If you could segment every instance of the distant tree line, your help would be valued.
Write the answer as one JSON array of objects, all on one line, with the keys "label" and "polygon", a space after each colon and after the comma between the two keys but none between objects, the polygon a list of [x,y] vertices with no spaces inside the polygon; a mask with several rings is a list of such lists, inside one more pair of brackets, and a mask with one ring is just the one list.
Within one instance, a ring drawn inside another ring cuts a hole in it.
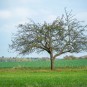
[{"label": "distant tree line", "polygon": [[70,60],[79,59],[87,59],[87,56],[78,57],[71,55],[70,56],[66,56],[62,59]]},{"label": "distant tree line", "polygon": [[[45,61],[49,61],[50,59],[48,57],[36,58],[24,58],[12,57],[8,57],[10,58],[6,57],[2,56],[1,58],[0,56],[0,62],[23,62],[36,61],[41,60]],[[83,59],[87,59],[87,56],[77,57],[76,57],[72,55],[68,56],[67,54],[64,58],[63,56],[63,59],[68,60]]]},{"label": "distant tree line", "polygon": [[0,62],[26,62],[38,60],[44,60],[45,61],[50,59],[46,57],[38,58],[24,58],[12,57],[6,57],[2,56],[1,58],[0,56]]},{"label": "distant tree line", "polygon": [[24,58],[12,57],[8,57],[10,58],[6,57],[2,56],[4,57],[0,57],[0,62],[19,62],[26,61],[30,61],[32,59],[30,58]]}]

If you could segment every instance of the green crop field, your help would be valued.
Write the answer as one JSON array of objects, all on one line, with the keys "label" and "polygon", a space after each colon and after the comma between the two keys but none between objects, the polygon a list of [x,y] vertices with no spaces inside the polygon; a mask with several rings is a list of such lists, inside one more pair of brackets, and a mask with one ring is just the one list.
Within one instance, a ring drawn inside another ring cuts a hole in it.
[{"label": "green crop field", "polygon": [[7,68],[5,69],[0,69],[0,87],[87,87],[87,68],[75,69],[59,69],[52,71],[44,69],[35,69],[37,70],[33,69],[35,70],[30,69],[26,68],[28,69],[22,68],[24,69],[18,68],[20,69],[16,68],[18,69],[11,69],[13,68],[7,69]]},{"label": "green crop field", "polygon": [[[34,60],[36,61],[22,62],[0,62],[0,68],[18,68],[16,67],[20,68],[18,67],[24,67],[37,68],[50,68],[50,61],[38,60]],[[74,60],[55,60],[55,65],[56,69],[58,67],[86,67],[87,65],[87,59],[78,59]]]},{"label": "green crop field", "polygon": [[45,61],[39,60],[27,62],[0,62],[0,87],[87,87],[87,59],[78,59],[76,60],[56,60],[55,63],[55,67],[56,67],[52,72],[50,69],[50,61]]}]

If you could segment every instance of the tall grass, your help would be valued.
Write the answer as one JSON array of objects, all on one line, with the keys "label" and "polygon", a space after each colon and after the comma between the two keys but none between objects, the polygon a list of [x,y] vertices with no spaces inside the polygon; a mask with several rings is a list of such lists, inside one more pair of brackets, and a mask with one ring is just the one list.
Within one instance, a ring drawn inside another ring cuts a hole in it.
[{"label": "tall grass", "polygon": [[22,69],[0,69],[0,87],[87,87],[87,69],[81,70],[77,69],[77,70],[70,71],[72,70],[68,71],[68,69],[60,71],[58,70],[54,71],[46,70],[38,70]]}]

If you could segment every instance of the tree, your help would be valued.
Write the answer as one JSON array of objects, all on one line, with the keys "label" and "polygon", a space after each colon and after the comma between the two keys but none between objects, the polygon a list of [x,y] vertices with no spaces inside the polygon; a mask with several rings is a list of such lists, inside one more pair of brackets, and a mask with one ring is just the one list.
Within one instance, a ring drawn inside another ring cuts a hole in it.
[{"label": "tree", "polygon": [[56,18],[56,20],[55,20],[51,23],[44,22],[43,24],[37,23],[36,23],[33,21],[32,21],[28,23],[23,24],[19,24],[18,27],[19,28],[17,32],[12,39],[12,44],[9,46],[20,54],[24,54],[23,55],[31,53],[35,51],[40,52],[44,51],[48,52],[49,56],[50,54],[51,66],[51,70],[55,69],[54,68],[54,61],[56,57],[60,56],[60,55],[65,53],[68,52],[72,53],[75,52],[77,53],[81,51],[87,51],[87,37],[85,33],[84,33],[87,26],[82,24],[82,22],[77,20],[78,19],[75,19],[71,12],[67,12],[65,9],[65,15],[61,15],[63,16],[60,18]]}]

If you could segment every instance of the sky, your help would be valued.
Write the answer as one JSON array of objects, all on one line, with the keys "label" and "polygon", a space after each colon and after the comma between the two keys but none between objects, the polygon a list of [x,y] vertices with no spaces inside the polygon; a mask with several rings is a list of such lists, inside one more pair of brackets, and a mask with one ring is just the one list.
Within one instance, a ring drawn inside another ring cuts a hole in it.
[{"label": "sky", "polygon": [[[72,12],[78,20],[82,21],[86,21],[84,22],[87,23],[87,0],[0,0],[0,56],[10,57],[14,57],[19,56],[17,53],[13,53],[9,48],[9,44],[11,44],[12,35],[17,32],[17,25],[22,23],[23,25],[25,22],[29,22],[29,19],[31,19],[35,21],[36,22],[41,22],[41,23],[45,21],[50,22],[51,22],[55,19],[60,16],[64,13],[64,8],[67,8],[68,11],[72,10]],[[49,56],[45,51],[44,53],[36,54],[38,53],[33,53],[28,55],[28,57],[45,57],[43,56],[47,57]],[[82,56],[87,54],[87,52],[81,52],[83,53],[73,54],[76,56]]]}]

